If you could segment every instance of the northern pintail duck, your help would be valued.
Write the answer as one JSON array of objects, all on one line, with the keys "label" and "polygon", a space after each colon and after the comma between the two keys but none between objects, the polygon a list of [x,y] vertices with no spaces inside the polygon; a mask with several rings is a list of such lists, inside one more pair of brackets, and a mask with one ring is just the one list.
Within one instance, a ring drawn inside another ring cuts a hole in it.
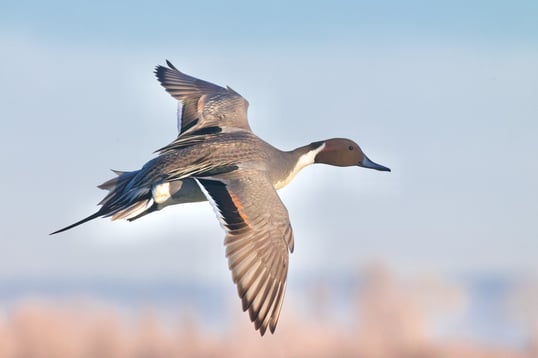
[{"label": "northern pintail duck", "polygon": [[286,186],[301,169],[313,163],[321,163],[344,167],[357,166],[384,171],[391,169],[372,162],[353,140],[339,138],[317,141],[290,151],[281,151],[253,134],[247,120],[248,101],[229,87],[224,88],[182,73],[167,61],[168,67],[158,66],[154,72],[165,89],[183,105],[179,117],[179,135],[173,142],[158,150],[158,156],[148,162],[139,170],[128,172],[114,172],[118,175],[98,187],[110,191],[100,203],[100,209],[88,217],[53,233],[65,231],[97,217],[134,220],[146,214],[172,204],[209,200],[215,209],[220,222],[226,232],[225,243],[229,266],[241,300],[243,311],[248,310],[251,320],[262,335],[269,329],[275,331],[284,297],[288,267],[288,252],[293,252],[294,240],[287,210],[275,190]]}]

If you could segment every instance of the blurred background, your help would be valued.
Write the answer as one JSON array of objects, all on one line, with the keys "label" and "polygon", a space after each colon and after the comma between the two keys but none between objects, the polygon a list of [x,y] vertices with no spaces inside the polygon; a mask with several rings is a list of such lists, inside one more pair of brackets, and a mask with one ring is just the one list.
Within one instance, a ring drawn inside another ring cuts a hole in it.
[{"label": "blurred background", "polygon": [[[270,2],[230,1],[82,2],[54,1],[3,1],[0,5],[0,152],[4,198],[0,213],[0,357],[133,357],[234,356],[487,357],[538,357],[538,188],[538,3],[534,1],[396,1]],[[392,173],[323,166],[309,166],[279,193],[290,213],[296,244],[291,258],[286,297],[276,334],[260,337],[241,308],[224,256],[223,233],[208,203],[172,207],[132,223],[97,220],[54,237],[47,234],[94,212],[104,193],[95,187],[114,175],[108,169],[135,170],[154,156],[152,152],[176,138],[176,103],[160,86],[153,76],[153,68],[168,59],[183,72],[235,89],[250,101],[249,119],[255,133],[279,148],[289,149],[328,137],[348,137],[357,141],[371,159],[392,169]]]}]

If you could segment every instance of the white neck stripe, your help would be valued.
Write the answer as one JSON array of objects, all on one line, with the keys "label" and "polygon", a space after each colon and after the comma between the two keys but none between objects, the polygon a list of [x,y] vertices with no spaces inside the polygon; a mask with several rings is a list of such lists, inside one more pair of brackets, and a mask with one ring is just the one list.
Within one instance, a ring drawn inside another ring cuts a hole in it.
[{"label": "white neck stripe", "polygon": [[280,189],[287,185],[297,174],[299,172],[304,168],[309,165],[313,164],[318,153],[322,151],[326,147],[324,142],[322,145],[315,149],[309,151],[301,156],[292,170],[289,174],[285,179],[274,184],[275,189]]}]

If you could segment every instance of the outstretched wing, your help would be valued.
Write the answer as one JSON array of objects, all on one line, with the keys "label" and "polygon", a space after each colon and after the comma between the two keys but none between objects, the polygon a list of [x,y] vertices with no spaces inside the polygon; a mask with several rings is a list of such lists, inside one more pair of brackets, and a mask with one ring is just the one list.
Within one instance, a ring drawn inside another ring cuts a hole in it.
[{"label": "outstretched wing", "polygon": [[273,333],[276,327],[280,313],[285,292],[288,267],[288,251],[293,252],[293,235],[287,211],[277,194],[270,181],[264,173],[253,171],[242,171],[241,176],[235,176],[231,179],[198,179],[199,183],[204,187],[219,214],[219,219],[227,234],[225,239],[226,253],[233,280],[237,287],[244,311],[248,310],[250,318],[263,336],[267,328]]},{"label": "outstretched wing", "polygon": [[166,60],[168,67],[160,66],[156,67],[155,74],[162,86],[175,98],[182,103],[181,115],[178,112],[178,127],[180,135],[187,132],[192,133],[203,128],[210,127],[229,127],[250,130],[247,117],[248,101],[229,87],[225,88],[216,85],[185,74],[176,69],[169,61]]}]

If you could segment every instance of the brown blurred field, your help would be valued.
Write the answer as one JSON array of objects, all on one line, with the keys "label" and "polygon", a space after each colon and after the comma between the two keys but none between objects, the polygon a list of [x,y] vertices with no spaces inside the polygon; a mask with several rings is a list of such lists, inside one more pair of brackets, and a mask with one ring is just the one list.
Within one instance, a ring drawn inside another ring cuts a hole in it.
[{"label": "brown blurred field", "polygon": [[233,318],[224,332],[206,327],[195,312],[179,311],[164,318],[150,309],[127,315],[118,307],[92,301],[60,302],[41,300],[28,300],[8,309],[0,319],[0,357],[240,357],[500,357],[537,357],[538,353],[531,341],[524,347],[489,347],[464,337],[450,338],[436,338],[432,331],[432,319],[440,313],[455,312],[465,308],[465,296],[461,291],[434,278],[423,279],[413,283],[398,280],[387,271],[378,267],[368,271],[362,293],[358,296],[351,325],[336,322],[326,314],[328,293],[323,285],[316,287],[310,296],[317,308],[314,315],[300,314],[299,301],[292,298],[287,302],[275,335],[269,334],[263,337],[253,330],[247,316],[233,305]]}]

